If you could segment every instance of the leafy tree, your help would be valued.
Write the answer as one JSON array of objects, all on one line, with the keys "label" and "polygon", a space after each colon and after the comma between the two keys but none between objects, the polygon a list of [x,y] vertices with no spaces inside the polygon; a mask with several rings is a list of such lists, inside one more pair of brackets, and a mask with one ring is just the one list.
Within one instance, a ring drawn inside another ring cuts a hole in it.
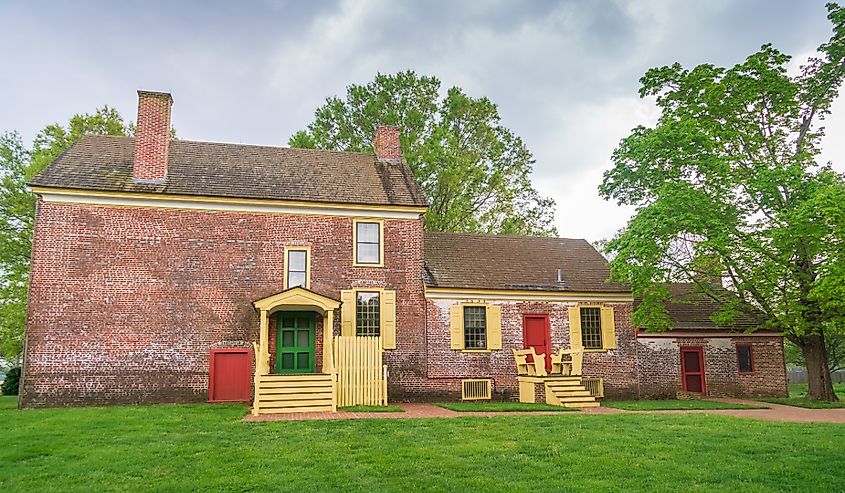
[{"label": "leafy tree", "polygon": [[[841,332],[830,331],[825,333],[825,342],[828,368],[831,373],[841,370],[845,370],[845,333]],[[806,362],[801,348],[788,341],[785,346],[787,362],[800,367],[806,367]]]},{"label": "leafy tree", "polygon": [[[670,324],[662,303],[669,297],[664,281],[683,280],[695,282],[701,293],[725,305],[714,321],[725,324],[741,314],[752,318],[761,327],[777,329],[801,349],[807,364],[810,399],[835,401],[824,342],[844,330],[845,300],[845,181],[828,166],[816,164],[824,129],[821,125],[845,77],[845,9],[831,3],[826,7],[835,33],[794,77],[785,69],[790,57],[767,45],[731,69],[704,64],[689,70],[678,64],[650,69],[641,79],[640,97],[654,96],[663,113],[654,128],[636,127],[613,152],[613,168],[606,172],[599,192],[606,199],[637,206],[637,213],[607,247],[613,256],[612,277],[629,282],[635,294],[644,300],[633,316],[634,324],[653,330],[665,330]],[[730,289],[726,293],[706,279],[725,279]]]},{"label": "leafy tree", "polygon": [[402,152],[430,202],[430,207],[425,219],[426,230],[448,231],[544,235],[557,234],[553,224],[554,200],[539,195],[530,182],[534,158],[522,140],[501,124],[497,106],[488,99],[469,97],[460,88],[452,87],[440,98],[440,82],[436,77],[419,76],[410,70],[392,75],[379,74],[367,85],[349,85],[345,99],[330,97],[315,113],[315,120],[290,138],[289,145],[296,147],[371,152],[373,131],[378,124],[400,126]]},{"label": "leafy tree", "polygon": [[84,134],[127,135],[130,130],[116,110],[106,106],[92,113],[73,116],[66,126],[55,124],[48,125],[36,136],[31,148],[26,148],[18,134],[13,132],[0,135],[0,357],[18,367],[23,346],[30,261],[35,210],[35,198],[26,186],[26,182],[36,174]]}]

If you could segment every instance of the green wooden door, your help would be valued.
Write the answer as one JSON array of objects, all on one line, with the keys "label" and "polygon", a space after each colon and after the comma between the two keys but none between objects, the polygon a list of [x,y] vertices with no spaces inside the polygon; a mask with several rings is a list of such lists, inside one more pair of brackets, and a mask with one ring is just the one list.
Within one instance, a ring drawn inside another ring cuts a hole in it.
[{"label": "green wooden door", "polygon": [[299,373],[313,373],[315,369],[315,312],[278,312],[276,326],[276,373],[282,374]]}]

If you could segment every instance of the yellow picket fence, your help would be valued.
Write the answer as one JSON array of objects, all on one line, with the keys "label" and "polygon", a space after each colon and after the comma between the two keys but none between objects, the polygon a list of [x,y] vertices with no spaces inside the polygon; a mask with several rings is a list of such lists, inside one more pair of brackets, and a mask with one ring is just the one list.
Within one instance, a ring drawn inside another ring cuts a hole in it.
[{"label": "yellow picket fence", "polygon": [[371,405],[375,406],[387,404],[387,367],[383,363],[382,357],[383,351],[381,337],[376,337],[335,336],[334,341],[334,356],[335,370],[337,374],[337,406]]}]

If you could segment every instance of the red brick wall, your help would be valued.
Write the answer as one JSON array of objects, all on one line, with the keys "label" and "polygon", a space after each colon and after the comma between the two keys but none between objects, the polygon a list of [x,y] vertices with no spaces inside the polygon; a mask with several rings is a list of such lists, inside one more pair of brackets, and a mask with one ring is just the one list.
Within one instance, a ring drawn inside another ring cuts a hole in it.
[{"label": "red brick wall", "polygon": [[170,94],[139,91],[138,113],[135,137],[133,164],[133,177],[140,181],[164,181],[167,174],[170,137],[170,123],[172,100]]},{"label": "red brick wall", "polygon": [[[680,346],[703,346],[706,384],[710,396],[788,396],[788,391],[783,350],[783,341],[781,337],[739,336],[735,337],[645,337],[637,339],[640,380],[640,392],[643,397],[674,397],[683,394],[681,378]],[[751,344],[754,361],[754,371],[749,374],[740,374],[738,370],[736,344]]]},{"label": "red brick wall", "polygon": [[[426,384],[431,392],[458,395],[460,391],[460,380],[466,378],[493,378],[495,392],[515,395],[519,392],[512,349],[523,349],[523,334],[522,317],[526,314],[549,314],[552,349],[555,353],[562,348],[569,348],[569,330],[568,307],[575,303],[551,302],[489,302],[501,306],[502,322],[502,350],[485,353],[471,353],[450,349],[449,308],[452,304],[467,300],[430,300],[428,304],[428,375],[432,380]],[[614,308],[617,340],[617,349],[605,352],[589,353],[585,355],[583,370],[585,376],[604,377],[605,393],[610,396],[635,396],[637,392],[636,353],[635,338],[630,323],[631,303],[607,303]]]},{"label": "red brick wall", "polygon": [[385,352],[393,389],[412,388],[425,378],[424,349],[424,305],[422,281],[422,220],[385,220],[385,268],[352,267],[352,218],[115,207],[40,202],[36,221],[21,403],[25,406],[70,405],[109,403],[200,401],[207,400],[209,350],[219,347],[249,347],[258,339],[258,317],[250,302],[282,290],[284,245],[311,245],[311,286],[314,291],[338,299],[340,290],[363,285],[397,290],[397,349]]}]

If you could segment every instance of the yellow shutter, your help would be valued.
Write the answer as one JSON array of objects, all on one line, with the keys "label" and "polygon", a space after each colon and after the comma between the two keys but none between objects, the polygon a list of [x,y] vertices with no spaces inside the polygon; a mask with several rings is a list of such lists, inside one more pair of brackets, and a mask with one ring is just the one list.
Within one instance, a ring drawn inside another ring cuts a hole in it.
[{"label": "yellow shutter", "polygon": [[577,306],[568,308],[569,321],[570,337],[570,348],[573,349],[582,348],[581,326],[580,315],[580,310]]},{"label": "yellow shutter", "polygon": [[396,292],[386,290],[381,293],[380,305],[381,323],[380,332],[382,339],[382,344],[384,349],[396,349]]},{"label": "yellow shutter", "polygon": [[451,345],[451,349],[463,349],[464,340],[463,333],[463,307],[459,304],[455,304],[450,307],[450,325]]},{"label": "yellow shutter", "polygon": [[602,342],[604,349],[616,349],[615,321],[614,318],[614,311],[612,307],[601,307],[601,320]]},{"label": "yellow shutter", "polygon": [[488,305],[486,308],[487,330],[488,344],[488,349],[493,350],[498,350],[502,349],[501,307]]},{"label": "yellow shutter", "polygon": [[341,290],[341,336],[355,336],[355,296],[353,290]]}]

